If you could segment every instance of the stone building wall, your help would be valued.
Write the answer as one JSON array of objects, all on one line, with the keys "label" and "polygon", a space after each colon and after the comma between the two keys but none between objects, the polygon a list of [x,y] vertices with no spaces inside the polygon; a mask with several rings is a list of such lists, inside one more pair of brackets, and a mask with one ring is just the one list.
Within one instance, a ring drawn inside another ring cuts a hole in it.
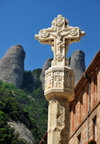
[{"label": "stone building wall", "polygon": [[[100,131],[100,116],[99,112],[100,110],[100,106],[98,106],[91,114],[89,117],[87,115],[86,119],[84,119],[80,126],[76,128],[74,132],[70,135],[69,144],[78,144],[82,143],[83,144],[88,144],[88,141],[92,139],[95,139],[98,143],[96,144],[99,144],[100,142],[100,135],[99,137]],[[97,125],[97,129],[95,138],[96,137],[98,138],[96,139],[94,138],[93,127],[93,121],[96,117]],[[80,142],[79,141],[80,139]]]},{"label": "stone building wall", "polygon": [[[89,67],[85,72],[83,76],[79,82],[76,86],[75,91],[75,99],[70,105],[70,133],[69,144],[88,144],[88,141],[92,139],[93,139],[98,143],[96,144],[100,144],[100,63],[100,58],[96,58],[98,57],[98,53],[97,55]],[[99,54],[100,56],[100,51]]]}]

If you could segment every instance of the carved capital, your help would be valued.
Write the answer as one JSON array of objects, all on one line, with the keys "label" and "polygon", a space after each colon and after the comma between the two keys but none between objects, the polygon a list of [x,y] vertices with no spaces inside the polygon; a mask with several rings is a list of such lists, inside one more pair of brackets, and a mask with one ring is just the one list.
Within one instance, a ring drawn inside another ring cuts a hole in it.
[{"label": "carved capital", "polygon": [[49,100],[55,97],[61,97],[65,99],[69,99],[67,100],[72,101],[74,98],[74,73],[72,69],[68,67],[63,67],[53,66],[49,68],[45,73],[45,90],[44,94],[47,100]]}]

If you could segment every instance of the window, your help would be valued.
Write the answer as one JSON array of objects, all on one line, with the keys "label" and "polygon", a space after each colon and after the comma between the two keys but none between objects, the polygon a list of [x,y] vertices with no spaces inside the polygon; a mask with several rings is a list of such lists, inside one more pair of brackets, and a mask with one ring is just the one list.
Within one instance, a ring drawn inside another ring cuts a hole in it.
[{"label": "window", "polygon": [[79,134],[77,138],[78,138],[78,144],[81,144],[81,134]]},{"label": "window", "polygon": [[93,119],[93,138],[96,142],[97,140],[97,122],[96,115]]}]

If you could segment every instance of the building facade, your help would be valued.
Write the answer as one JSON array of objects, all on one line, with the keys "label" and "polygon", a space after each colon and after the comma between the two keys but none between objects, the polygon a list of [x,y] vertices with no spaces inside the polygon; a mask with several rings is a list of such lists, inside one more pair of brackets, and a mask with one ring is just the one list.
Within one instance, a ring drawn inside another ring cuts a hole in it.
[{"label": "building facade", "polygon": [[75,99],[70,104],[70,133],[69,144],[87,144],[91,141],[94,141],[93,143],[91,142],[91,144],[100,144],[100,51],[99,51],[94,58],[89,66],[80,79],[75,88]]}]

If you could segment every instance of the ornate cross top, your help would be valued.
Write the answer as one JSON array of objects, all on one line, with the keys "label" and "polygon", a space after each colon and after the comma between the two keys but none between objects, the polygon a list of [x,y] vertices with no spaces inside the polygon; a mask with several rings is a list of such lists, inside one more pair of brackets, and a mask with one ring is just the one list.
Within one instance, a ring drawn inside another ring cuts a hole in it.
[{"label": "ornate cross top", "polygon": [[80,41],[81,37],[83,37],[85,34],[85,32],[80,30],[80,28],[78,27],[73,27],[68,25],[68,20],[63,17],[62,15],[58,15],[57,18],[55,18],[52,22],[52,26],[49,28],[40,30],[39,33],[40,34],[35,35],[35,38],[40,41],[40,43],[44,44],[48,44],[52,45],[52,50],[54,53],[54,60],[52,62],[52,66],[66,66],[67,64],[66,54],[68,50],[69,44]]}]

